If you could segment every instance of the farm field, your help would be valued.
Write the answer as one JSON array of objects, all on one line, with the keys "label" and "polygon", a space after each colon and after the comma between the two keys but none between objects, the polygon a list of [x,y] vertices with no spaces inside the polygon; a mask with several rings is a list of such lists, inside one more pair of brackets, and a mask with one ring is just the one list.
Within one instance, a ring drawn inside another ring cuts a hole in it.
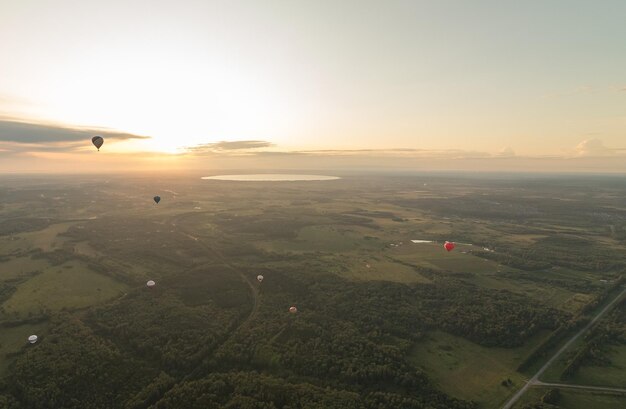
[{"label": "farm field", "polygon": [[[559,389],[561,397],[558,401],[557,408],[568,409],[622,409],[626,403],[626,395],[622,395],[583,391],[575,391],[568,389]],[[521,409],[528,405],[540,402],[542,397],[551,389],[545,388],[531,388],[529,392],[514,408]]]},{"label": "farm field", "polygon": [[[531,350],[546,337],[546,333],[538,334],[523,347],[510,349],[506,348],[487,348],[473,343],[462,338],[440,332],[433,332],[428,334],[427,339],[415,345],[411,358],[416,365],[426,370],[441,389],[447,393],[458,398],[477,402],[480,408],[496,408],[513,392],[513,386],[519,387],[524,381],[524,376],[516,372],[516,368]],[[508,379],[512,380],[512,385],[504,386],[501,382]]]},{"label": "farm field", "polygon": [[[12,409],[39,409],[35,401],[52,392],[70,409],[74,398],[91,403],[93,407],[148,408],[156,402],[190,402],[196,392],[217,395],[223,406],[285,397],[284,407],[323,401],[331,408],[392,407],[400,400],[413,408],[496,409],[523,384],[527,376],[516,369],[560,327],[588,316],[608,290],[619,288],[626,265],[626,214],[618,205],[625,188],[609,179],[596,181],[592,190],[584,179],[465,179],[428,175],[346,175],[331,182],[236,182],[201,180],[200,175],[138,176],[100,179],[51,177],[32,181],[5,179],[0,188],[0,391],[0,402],[14,402]],[[611,366],[582,365],[568,382],[618,386],[624,374],[624,350],[619,338],[609,334]],[[80,395],[67,385],[98,382],[102,373],[110,374],[101,391]],[[582,394],[579,401],[567,390],[562,401],[569,406],[595,399],[611,407],[617,398]],[[559,379],[569,356],[546,372],[544,381]],[[25,339],[35,332],[41,339],[32,349]],[[458,243],[450,253],[441,246],[446,240]],[[532,388],[524,400],[529,404],[538,392]],[[214,391],[210,385],[227,385],[226,390]],[[157,206],[151,199],[157,193],[163,198]],[[146,287],[148,279],[157,282],[153,290]],[[39,374],[54,373],[57,381]],[[588,192],[582,199],[575,191]]]},{"label": "farm field", "polygon": [[586,365],[581,367],[575,375],[571,378],[570,382],[577,384],[603,386],[611,386],[621,388],[626,388],[626,381],[624,378],[624,373],[626,370],[626,345],[612,345],[608,347],[608,356],[611,364],[597,365]]},{"label": "farm field", "polygon": [[127,286],[112,279],[90,270],[82,263],[71,261],[60,265],[48,268],[36,276],[21,284],[13,295],[0,306],[6,315],[24,318],[30,316],[40,314],[47,310],[76,309],[82,308],[105,301],[117,296],[121,296]]}]

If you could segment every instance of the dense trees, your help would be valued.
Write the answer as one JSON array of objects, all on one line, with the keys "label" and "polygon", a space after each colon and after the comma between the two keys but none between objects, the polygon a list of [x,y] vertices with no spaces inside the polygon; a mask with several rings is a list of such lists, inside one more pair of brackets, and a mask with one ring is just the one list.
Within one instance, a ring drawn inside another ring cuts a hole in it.
[{"label": "dense trees", "polygon": [[212,374],[202,380],[182,382],[171,390],[155,405],[155,409],[176,409],[180,408],[199,409],[216,408],[265,409],[293,409],[297,408],[324,409],[363,409],[394,408],[418,409],[427,408],[466,409],[475,408],[473,404],[465,403],[448,398],[443,395],[432,392],[421,396],[405,396],[396,393],[372,392],[362,394],[334,389],[329,387],[322,388],[306,382],[293,382],[254,372],[232,372],[225,374]]},{"label": "dense trees", "polygon": [[92,330],[78,319],[68,314],[61,314],[52,319],[50,332],[35,345],[29,345],[12,367],[12,376],[5,380],[4,388],[20,405],[16,407],[32,409],[64,408],[71,409],[97,409],[105,407],[122,407],[125,400],[150,379],[150,375],[154,370],[142,364],[135,358],[123,353],[110,342],[94,334]]},{"label": "dense trees", "polygon": [[[514,346],[542,328],[554,328],[564,315],[551,309],[529,303],[522,297],[507,292],[487,291],[459,281],[437,281],[433,284],[411,286],[385,282],[348,282],[334,275],[297,273],[291,270],[271,269],[260,290],[260,310],[249,319],[251,301],[248,287],[218,265],[206,265],[172,279],[164,279],[154,290],[136,289],[114,303],[90,310],[80,318],[69,315],[53,318],[54,332],[17,361],[6,387],[18,402],[34,409],[47,407],[33,400],[53,402],[64,407],[96,408],[106,400],[111,407],[167,408],[182,402],[212,402],[220,407],[334,407],[324,399],[336,402],[337,407],[433,407],[450,408],[473,407],[470,403],[456,402],[435,391],[425,375],[406,360],[412,345],[427,330],[438,328],[466,337],[484,345]],[[289,315],[285,308],[297,299],[300,313]],[[83,395],[78,389],[99,381],[104,389],[92,388]],[[289,264],[301,269],[309,268],[304,256],[299,264],[293,260]],[[211,389],[218,380],[232,386],[218,391]],[[259,270],[251,269],[248,273],[253,280]],[[297,405],[299,399],[318,403]]]},{"label": "dense trees", "polygon": [[[383,193],[373,193],[371,180],[356,187],[346,182],[335,190],[251,187],[244,194],[218,184],[192,197],[191,189],[149,213],[137,201],[138,194],[151,198],[155,189],[130,185],[125,193],[87,187],[73,193],[71,203],[79,205],[82,220],[71,226],[58,247],[46,251],[28,250],[28,254],[58,265],[72,259],[86,263],[91,270],[125,283],[130,289],[122,297],[68,313],[52,310],[29,321],[50,320],[37,345],[23,345],[0,387],[0,407],[12,409],[86,409],[263,408],[267,409],[342,408],[380,409],[387,408],[474,409],[478,405],[445,396],[411,357],[427,332],[439,329],[487,347],[517,347],[542,330],[553,330],[553,335],[531,355],[525,365],[531,365],[566,335],[587,321],[520,294],[481,286],[481,274],[447,273],[443,267],[418,267],[430,284],[404,284],[382,281],[349,281],[333,273],[353,266],[336,260],[381,257],[377,244],[428,232],[428,239],[466,241],[498,249],[494,252],[473,249],[472,254],[520,268],[497,273],[498,280],[550,288],[555,286],[587,294],[600,291],[599,278],[617,277],[625,258],[592,238],[593,234],[620,238],[624,212],[618,208],[504,194],[485,197],[481,190],[468,195],[466,185],[455,199],[444,189],[436,196],[415,198],[415,182],[385,179]],[[305,226],[337,226],[367,241],[367,245],[346,253],[330,251],[264,252],[258,242],[294,240]],[[581,361],[601,359],[607,343],[626,338],[616,319],[594,331],[592,355],[585,354]],[[9,297],[18,283],[7,281],[0,283],[0,299]],[[589,235],[574,229],[586,212],[590,212]],[[29,320],[2,317],[0,328],[24,324]],[[75,251],[74,243],[86,243],[95,253],[88,255]],[[520,234],[537,235],[521,245],[508,237]],[[439,227],[439,217],[451,217],[442,229],[420,230],[424,225]],[[549,396],[534,407],[550,407],[556,400]],[[54,209],[59,214],[70,213],[60,201]],[[144,286],[147,278],[158,281],[153,291]],[[469,219],[488,220],[477,230]],[[5,224],[27,232],[29,224]],[[288,314],[288,307],[295,304],[299,313]],[[257,273],[266,276],[261,285],[256,280]],[[101,205],[97,219],[89,216]],[[615,221],[614,228],[599,225]],[[568,272],[584,270],[579,277]],[[596,269],[605,273],[594,277]]]}]

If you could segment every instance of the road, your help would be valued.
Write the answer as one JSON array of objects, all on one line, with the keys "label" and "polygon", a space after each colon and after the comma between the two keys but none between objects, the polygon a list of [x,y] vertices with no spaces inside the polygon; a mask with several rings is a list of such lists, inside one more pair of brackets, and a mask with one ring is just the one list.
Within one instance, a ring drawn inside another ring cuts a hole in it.
[{"label": "road", "polygon": [[539,378],[555,360],[577,340],[581,335],[587,331],[607,312],[626,294],[626,287],[590,321],[586,326],[577,333],[553,355],[521,389],[501,408],[504,409],[511,409],[514,405],[531,386],[543,384],[539,380]]},{"label": "road", "polygon": [[545,383],[538,380],[535,384],[536,386],[564,388],[579,389],[595,391],[612,392],[622,393],[626,394],[626,389],[609,387],[605,387],[582,385],[565,384],[553,383]]},{"label": "road", "polygon": [[201,238],[194,236],[187,231],[178,223],[184,218],[190,216],[194,216],[200,213],[210,213],[208,212],[192,212],[190,213],[184,213],[176,215],[170,220],[170,224],[177,229],[180,233],[189,238],[192,239],[202,246],[207,253],[211,254],[213,260],[217,260],[221,263],[228,269],[239,276],[243,283],[244,283],[249,287],[252,298],[253,305],[249,314],[246,318],[236,329],[232,331],[230,335],[223,343],[227,342],[237,331],[246,327],[252,322],[256,315],[260,306],[259,299],[259,291],[255,281],[251,281],[251,278],[239,269],[230,263],[214,248],[205,243]]},{"label": "road", "polygon": [[[212,264],[216,261],[232,272],[239,276],[242,282],[249,288],[252,299],[252,307],[249,314],[237,325],[229,331],[223,338],[218,341],[216,346],[212,353],[214,354],[225,345],[240,331],[250,326],[257,314],[260,308],[259,291],[257,283],[245,273],[227,261],[223,255],[214,248],[208,245],[202,238],[194,236],[189,232],[185,230],[184,226],[180,223],[185,217],[194,216],[200,213],[210,213],[208,212],[196,212],[177,214],[169,220],[170,225],[175,228],[181,234],[193,240],[201,246],[210,256],[213,261]],[[199,365],[184,378],[186,380],[194,379],[206,369],[206,362],[200,362]]]}]

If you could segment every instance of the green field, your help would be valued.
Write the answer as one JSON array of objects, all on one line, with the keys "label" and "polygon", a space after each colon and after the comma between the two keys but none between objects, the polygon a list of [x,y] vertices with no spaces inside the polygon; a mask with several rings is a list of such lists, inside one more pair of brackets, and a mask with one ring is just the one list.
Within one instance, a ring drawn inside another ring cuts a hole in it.
[{"label": "green field", "polygon": [[8,355],[17,353],[29,347],[27,337],[33,334],[40,336],[45,336],[45,331],[48,325],[49,324],[45,323],[31,324],[25,324],[14,327],[4,327],[0,328],[0,377],[4,376],[7,370],[9,365],[14,359]]},{"label": "green field", "polygon": [[40,231],[35,232],[23,233],[19,236],[22,238],[33,247],[41,249],[44,251],[50,251],[63,246],[67,239],[59,235],[65,232],[69,228],[77,223],[69,222],[71,223],[62,223],[54,224]]},{"label": "green field", "polygon": [[90,257],[95,257],[102,256],[102,254],[92,247],[86,242],[79,242],[74,245],[74,248],[77,253]]},{"label": "green field", "polygon": [[[615,394],[599,392],[583,391],[567,389],[559,389],[561,394],[561,398],[558,403],[558,408],[563,409],[622,409],[626,407],[626,395]],[[514,409],[521,409],[526,405],[540,402],[543,395],[550,390],[550,388],[536,387],[530,389],[514,407]]]},{"label": "green field", "polygon": [[358,232],[347,228],[340,228],[332,226],[312,226],[302,228],[295,239],[291,240],[281,240],[257,243],[258,246],[268,251],[283,252],[332,252],[337,253],[357,251],[362,249],[371,250],[382,247],[381,243],[375,239],[368,239]]},{"label": "green field", "polygon": [[480,275],[496,274],[501,268],[498,263],[478,257],[468,252],[474,247],[472,246],[458,244],[454,251],[448,252],[442,247],[442,243],[421,243],[417,244],[409,242],[397,247],[393,247],[389,249],[390,256],[401,261],[419,266],[436,269],[448,273],[470,273]]},{"label": "green field", "polygon": [[581,366],[572,378],[567,382],[577,384],[603,386],[611,386],[626,389],[626,345],[612,345],[607,347],[609,350],[608,356],[612,364],[603,366],[585,365]]},{"label": "green field", "polygon": [[121,295],[127,289],[125,285],[113,279],[90,270],[82,263],[75,261],[71,261],[58,266],[50,267],[40,274],[20,285],[17,290],[2,306],[6,314],[10,316],[23,317],[44,312],[48,310],[74,309],[96,304]]},{"label": "green field", "polygon": [[[176,175],[112,177],[49,178],[49,182],[8,181],[0,189],[0,404],[12,398],[19,403],[18,409],[42,409],[47,396],[54,396],[58,407],[77,409],[76,402],[99,408],[193,407],[206,398],[210,407],[264,407],[276,401],[280,407],[349,408],[467,409],[474,400],[480,409],[496,409],[523,384],[525,375],[515,369],[555,328],[568,323],[616,279],[625,266],[626,215],[618,203],[626,185],[607,180],[591,184],[584,180],[487,180],[441,176],[391,175],[349,175],[332,183],[233,183]],[[582,366],[571,382],[620,386],[626,370],[624,348],[611,347],[612,367]],[[567,391],[563,405],[613,408],[617,398]],[[558,381],[563,362],[557,362],[542,379]],[[26,348],[25,338],[35,332],[42,338],[34,348]],[[452,253],[441,248],[445,239],[458,242]],[[151,291],[144,286],[150,278],[158,283]],[[537,389],[529,392],[527,402],[542,393]],[[157,206],[151,200],[156,193],[164,200]],[[257,273],[266,276],[261,285],[256,280]],[[411,239],[435,241],[431,243],[412,243]],[[287,311],[297,304],[296,315]]]},{"label": "green field", "polygon": [[357,260],[353,263],[349,263],[347,268],[341,270],[340,275],[348,279],[363,281],[376,280],[389,281],[401,283],[429,283],[432,281],[422,275],[413,268],[399,263],[387,260],[365,259],[367,260]]},{"label": "green field", "polygon": [[[525,378],[515,370],[517,366],[523,359],[546,335],[545,333],[538,335],[523,347],[510,349],[502,348],[488,348],[475,344],[460,337],[437,331],[429,334],[426,340],[415,345],[411,358],[415,365],[425,369],[442,390],[451,395],[466,400],[473,400],[479,403],[481,408],[495,408],[499,405],[518,388],[522,386]],[[500,383],[509,377],[513,382],[513,386],[504,386]]]},{"label": "green field", "polygon": [[4,281],[16,279],[30,273],[42,271],[50,266],[49,265],[48,261],[44,259],[34,259],[27,256],[16,257],[4,262],[0,263],[0,281]]}]

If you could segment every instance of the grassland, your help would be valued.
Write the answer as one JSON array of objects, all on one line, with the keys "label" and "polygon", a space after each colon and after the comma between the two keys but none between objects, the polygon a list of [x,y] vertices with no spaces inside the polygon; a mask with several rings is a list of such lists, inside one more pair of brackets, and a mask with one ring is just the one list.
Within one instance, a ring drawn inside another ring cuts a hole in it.
[{"label": "grassland", "polygon": [[[561,396],[558,402],[558,408],[565,409],[623,409],[626,405],[626,395],[598,392],[583,391],[567,389],[559,389]],[[514,408],[521,409],[526,405],[540,402],[542,397],[550,388],[536,387],[531,389],[523,397]]]},{"label": "grassland", "polygon": [[332,252],[336,253],[351,252],[363,249],[370,250],[383,247],[377,240],[368,239],[362,235],[347,228],[340,228],[333,226],[309,226],[301,229],[295,239],[291,240],[281,240],[266,242],[261,242],[257,244],[265,250],[279,252]]},{"label": "grassland", "polygon": [[61,248],[66,241],[67,241],[61,234],[67,231],[71,226],[77,224],[72,222],[67,223],[57,223],[50,226],[45,229],[39,231],[20,234],[20,237],[24,239],[28,243],[32,243],[32,248],[38,248],[46,252]]},{"label": "grassland", "polygon": [[74,309],[87,307],[121,295],[127,289],[125,285],[111,278],[95,272],[91,270],[81,262],[71,261],[58,266],[50,267],[41,273],[20,285],[17,290],[1,307],[8,316],[24,318],[51,310]]},{"label": "grassland", "polygon": [[[489,347],[469,341],[471,330],[488,322],[494,335],[506,334],[511,323],[489,319],[510,306],[532,306],[535,310],[520,308],[512,318],[530,322],[534,313],[547,311],[566,320],[576,314],[605,288],[602,280],[614,280],[626,267],[626,213],[619,201],[625,192],[622,185],[606,182],[590,185],[585,181],[475,180],[428,176],[350,176],[334,182],[238,183],[236,190],[231,183],[165,175],[147,178],[140,177],[19,182],[5,182],[10,195],[0,195],[0,221],[9,233],[0,236],[0,283],[3,293],[0,325],[31,317],[45,319],[42,323],[0,327],[0,354],[20,356],[26,335],[77,331],[139,366],[147,373],[156,368],[180,381],[179,372],[201,373],[203,368],[239,371],[254,370],[279,376],[289,374],[325,387],[330,383],[354,392],[364,376],[359,365],[350,363],[343,369],[338,363],[358,357],[370,372],[388,374],[400,368],[421,367],[438,388],[451,396],[478,402],[481,409],[497,408],[525,378],[514,369],[549,332],[539,317],[532,324],[540,328],[534,335],[510,340],[514,348]],[[622,347],[613,348],[610,367],[583,366],[572,382],[618,386],[626,376],[626,353]],[[472,328],[464,329],[462,321],[448,327],[459,337],[437,329],[444,311],[459,295],[458,290],[477,318]],[[624,407],[618,398],[566,391],[562,407]],[[286,327],[284,312],[292,302],[302,306],[302,313]],[[75,329],[59,329],[59,311],[78,321]],[[147,279],[157,279],[159,289],[150,296],[138,290]],[[259,271],[267,275],[261,291],[247,284]],[[559,362],[542,379],[559,381]],[[157,335],[159,346],[137,335],[144,330]],[[447,253],[441,246],[445,239],[459,243],[455,250]],[[434,240],[434,243],[411,244],[410,239]],[[163,198],[158,207],[150,199],[157,193]],[[7,359],[0,364],[0,371],[10,371]],[[529,402],[542,391],[532,389]],[[275,334],[290,334],[276,343]],[[249,349],[258,356],[247,361]],[[24,227],[23,231],[9,230],[15,225]],[[416,288],[422,299],[410,296]],[[393,384],[388,378],[375,385]],[[180,333],[190,330],[183,343]],[[519,304],[505,304],[510,297]],[[513,386],[500,384],[510,378]]]},{"label": "grassland", "polygon": [[[487,348],[473,343],[462,338],[438,331],[430,332],[426,340],[415,345],[411,358],[415,365],[425,369],[441,389],[451,395],[461,399],[477,401],[480,408],[495,408],[502,404],[509,395],[524,382],[524,376],[516,372],[516,368],[525,357],[547,334],[542,332],[521,348]],[[513,386],[503,386],[501,381],[511,379]]]},{"label": "grassland", "polygon": [[388,281],[400,283],[429,283],[432,281],[421,274],[413,268],[406,265],[395,262],[393,260],[365,259],[366,260],[355,259],[344,268],[340,270],[339,275],[350,280],[365,281]]},{"label": "grassland", "polygon": [[458,244],[454,251],[450,252],[445,251],[442,246],[443,243],[420,243],[416,244],[409,242],[397,247],[392,247],[387,250],[390,256],[400,261],[414,265],[438,270],[450,274],[456,274],[454,273],[485,275],[496,274],[501,268],[496,262],[478,257],[470,253],[474,246]]},{"label": "grassland", "polygon": [[611,386],[626,389],[626,345],[611,345],[609,348],[608,357],[611,362],[609,365],[598,366],[592,365],[585,365],[581,366],[574,376],[568,381],[572,383],[586,385]]},{"label": "grassland", "polygon": [[13,360],[15,355],[29,347],[27,339],[29,335],[36,334],[40,335],[45,333],[49,323],[43,322],[44,323],[30,324],[25,324],[14,327],[4,327],[0,328],[0,377],[6,375],[9,365]]},{"label": "grassland", "polygon": [[4,262],[0,263],[0,281],[14,280],[24,276],[26,274],[39,272],[49,267],[48,261],[44,259],[34,259],[29,256],[18,257],[12,258]]}]

